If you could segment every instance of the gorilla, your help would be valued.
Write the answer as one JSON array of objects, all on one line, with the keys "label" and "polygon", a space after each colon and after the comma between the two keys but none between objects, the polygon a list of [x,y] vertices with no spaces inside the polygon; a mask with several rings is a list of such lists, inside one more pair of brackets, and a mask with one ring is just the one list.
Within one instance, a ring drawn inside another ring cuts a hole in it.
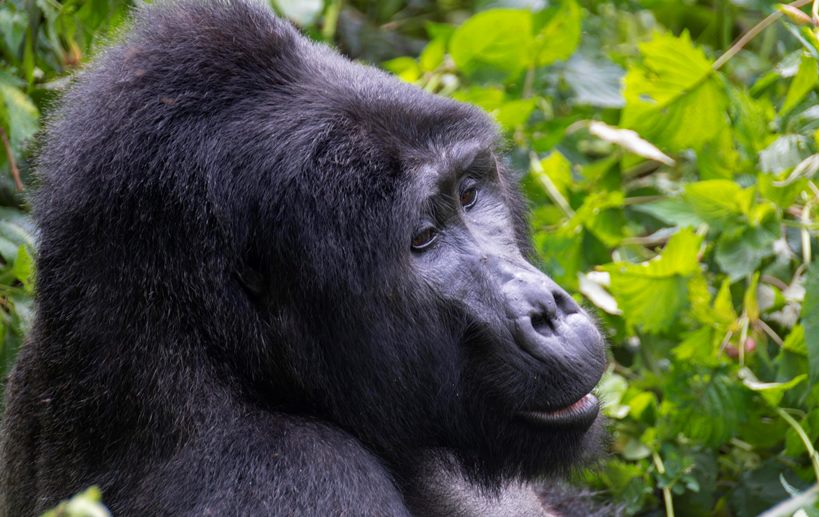
[{"label": "gorilla", "polygon": [[47,126],[38,154],[39,188],[32,201],[39,234],[36,320],[8,381],[0,449],[0,516],[35,515],[89,485],[97,485],[115,515],[297,515],[301,516],[588,515],[584,494],[567,493],[555,478],[595,455],[604,434],[593,390],[606,366],[603,336],[575,301],[533,265],[525,202],[501,156],[502,143],[494,123],[477,108],[431,95],[310,41],[253,0],[178,0],[137,9],[131,30],[76,77]]}]

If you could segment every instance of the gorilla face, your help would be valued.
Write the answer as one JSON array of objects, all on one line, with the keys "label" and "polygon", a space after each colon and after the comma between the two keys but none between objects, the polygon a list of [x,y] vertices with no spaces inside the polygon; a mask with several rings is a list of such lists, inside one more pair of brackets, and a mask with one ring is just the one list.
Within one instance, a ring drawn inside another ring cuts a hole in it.
[{"label": "gorilla face", "polygon": [[587,315],[566,292],[524,258],[529,238],[516,211],[522,208],[513,180],[499,164],[493,151],[475,141],[455,145],[444,159],[423,165],[418,172],[418,217],[407,249],[417,281],[461,320],[454,327],[462,330],[458,343],[461,390],[458,403],[463,404],[467,419],[479,430],[472,434],[484,460],[497,460],[499,466],[528,475],[543,473],[573,461],[590,445],[583,437],[598,417],[599,402],[591,392],[605,369],[604,339]]}]

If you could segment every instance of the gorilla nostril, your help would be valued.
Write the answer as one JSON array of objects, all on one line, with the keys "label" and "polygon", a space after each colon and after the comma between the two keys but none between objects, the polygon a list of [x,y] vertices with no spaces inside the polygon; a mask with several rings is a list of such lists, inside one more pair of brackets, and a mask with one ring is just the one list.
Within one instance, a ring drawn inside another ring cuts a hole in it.
[{"label": "gorilla nostril", "polygon": [[574,314],[580,312],[580,308],[576,302],[565,292],[555,292],[553,295],[559,314],[566,315]]},{"label": "gorilla nostril", "polygon": [[546,336],[553,335],[556,331],[554,323],[554,318],[544,313],[535,313],[530,316],[532,326],[537,333]]}]

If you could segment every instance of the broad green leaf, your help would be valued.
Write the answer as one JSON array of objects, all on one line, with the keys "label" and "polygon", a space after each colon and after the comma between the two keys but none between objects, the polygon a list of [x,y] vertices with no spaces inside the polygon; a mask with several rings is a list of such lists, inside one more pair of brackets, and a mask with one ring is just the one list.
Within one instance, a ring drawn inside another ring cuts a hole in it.
[{"label": "broad green leaf", "polygon": [[607,60],[593,59],[587,56],[582,52],[576,52],[567,63],[563,75],[566,82],[575,92],[575,97],[571,100],[574,104],[608,108],[622,108],[625,102],[622,93],[621,81],[625,72],[621,67]]},{"label": "broad green leaf", "polygon": [[624,236],[625,221],[622,209],[624,198],[622,191],[598,191],[590,194],[586,197],[569,224],[581,224],[591,233],[609,247],[614,247],[618,245]]},{"label": "broad green leaf", "polygon": [[751,275],[760,265],[763,259],[773,256],[774,252],[773,245],[779,231],[777,219],[773,216],[760,225],[739,225],[725,231],[718,239],[715,254],[715,260],[723,271],[727,273],[733,281]]},{"label": "broad green leaf", "polygon": [[798,73],[791,82],[786,96],[780,111],[780,116],[786,116],[816,85],[819,80],[819,65],[814,57],[807,55],[803,55],[800,64]]},{"label": "broad green leaf", "polygon": [[667,224],[681,227],[688,226],[696,228],[706,222],[697,214],[692,206],[683,199],[678,197],[670,197],[654,202],[636,205],[630,208],[634,210],[648,214]]},{"label": "broad green leaf", "polygon": [[740,158],[735,148],[732,136],[732,132],[727,128],[720,132],[718,136],[711,141],[706,143],[697,154],[697,164],[699,172],[699,177],[704,180],[715,179],[732,179],[735,171],[738,167]]},{"label": "broad green leaf", "polygon": [[558,283],[570,289],[576,288],[578,284],[577,275],[583,263],[582,250],[582,239],[579,231],[563,228],[555,232],[537,232],[534,237],[535,245],[543,258],[545,271]]},{"label": "broad green leaf", "polygon": [[443,37],[441,38],[437,38],[429,42],[419,56],[418,61],[421,70],[428,72],[434,70],[440,66],[444,61],[448,39]]},{"label": "broad green leaf", "polygon": [[626,104],[622,114],[621,126],[635,130],[644,137],[662,147],[678,150],[689,148],[698,149],[718,135],[726,125],[727,98],[723,87],[714,74],[711,63],[700,49],[695,47],[685,31],[680,37],[664,34],[655,34],[653,39],[639,46],[643,62],[633,64],[628,68],[624,81],[624,93]]},{"label": "broad green leaf", "polygon": [[491,113],[494,110],[498,109],[504,101],[505,95],[503,89],[496,87],[487,87],[474,86],[467,88],[458,90],[453,95],[453,99],[463,102],[474,104],[482,108],[486,111]]},{"label": "broad green leaf", "polygon": [[507,130],[511,130],[524,124],[528,119],[535,107],[536,99],[531,98],[527,99],[518,99],[505,102],[500,105],[492,114],[500,125]]},{"label": "broad green leaf", "polygon": [[493,9],[478,13],[459,26],[451,37],[449,48],[451,56],[458,68],[468,75],[486,75],[493,76],[497,74],[503,79],[515,78],[528,65],[533,42],[532,30],[533,22],[531,12],[524,10],[502,9]]},{"label": "broad green leaf", "polygon": [[2,34],[0,41],[8,55],[17,55],[24,37],[27,24],[24,12],[17,12],[10,9],[0,9],[0,34]]},{"label": "broad green leaf", "polygon": [[807,349],[805,339],[805,331],[803,325],[795,325],[784,341],[782,346],[784,350],[802,355],[807,355]]},{"label": "broad green leaf", "polygon": [[684,199],[689,204],[696,214],[710,225],[720,229],[730,223],[735,222],[742,215],[744,210],[741,186],[731,181],[725,180],[708,180],[686,185]]},{"label": "broad green leaf", "polygon": [[25,145],[33,136],[39,128],[39,111],[28,96],[19,89],[9,84],[0,83],[0,119],[0,123],[8,133],[12,148],[17,152],[22,151]]},{"label": "broad green leaf", "polygon": [[679,314],[687,303],[687,286],[689,277],[699,271],[698,256],[701,238],[688,229],[682,229],[672,237],[660,255],[649,261],[638,264],[619,262],[600,267],[600,269],[609,272],[611,280],[610,289],[625,317],[628,324],[650,333],[659,333],[666,330],[679,318]]},{"label": "broad green leaf", "polygon": [[575,0],[562,0],[556,10],[545,11],[552,14],[535,36],[535,46],[537,48],[536,61],[537,66],[545,66],[561,60],[565,60],[572,56],[580,42],[582,17],[582,11]]},{"label": "broad green leaf", "polygon": [[4,217],[0,211],[0,255],[7,263],[13,263],[16,259],[19,247],[23,244],[30,249],[34,249],[35,243],[31,233],[31,229],[27,225],[25,220]]},{"label": "broad green leaf", "polygon": [[748,158],[756,159],[757,153],[767,144],[770,131],[769,123],[774,118],[775,113],[771,103],[767,98],[756,99],[743,89],[730,86],[728,90],[732,123],[731,132],[739,145],[745,152]]},{"label": "broad green leaf", "polygon": [[812,385],[819,381],[819,268],[819,264],[814,262],[808,271],[805,281],[805,298],[801,310],[801,322],[804,329],[804,339],[807,350],[809,379]]},{"label": "broad green leaf", "polygon": [[713,329],[708,326],[703,326],[698,329],[692,331],[684,335],[684,338],[680,344],[672,349],[672,353],[677,360],[682,361],[695,361],[702,364],[708,364],[714,357],[713,334]]},{"label": "broad green leaf", "polygon": [[681,407],[677,409],[671,418],[683,431],[689,437],[697,442],[713,446],[718,445],[733,436],[736,432],[740,421],[742,408],[741,394],[735,384],[721,376],[715,376],[709,379],[697,377],[688,381],[686,387],[687,393],[681,394]]}]

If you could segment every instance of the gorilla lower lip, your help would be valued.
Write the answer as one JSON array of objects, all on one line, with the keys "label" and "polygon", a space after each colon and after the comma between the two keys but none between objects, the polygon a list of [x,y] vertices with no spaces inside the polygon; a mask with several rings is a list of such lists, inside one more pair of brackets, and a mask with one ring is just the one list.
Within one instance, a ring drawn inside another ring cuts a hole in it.
[{"label": "gorilla lower lip", "polygon": [[597,417],[599,410],[599,401],[593,394],[589,393],[575,402],[565,407],[549,411],[531,411],[519,413],[521,417],[530,422],[542,425],[558,427],[581,427],[585,428],[591,425]]}]

